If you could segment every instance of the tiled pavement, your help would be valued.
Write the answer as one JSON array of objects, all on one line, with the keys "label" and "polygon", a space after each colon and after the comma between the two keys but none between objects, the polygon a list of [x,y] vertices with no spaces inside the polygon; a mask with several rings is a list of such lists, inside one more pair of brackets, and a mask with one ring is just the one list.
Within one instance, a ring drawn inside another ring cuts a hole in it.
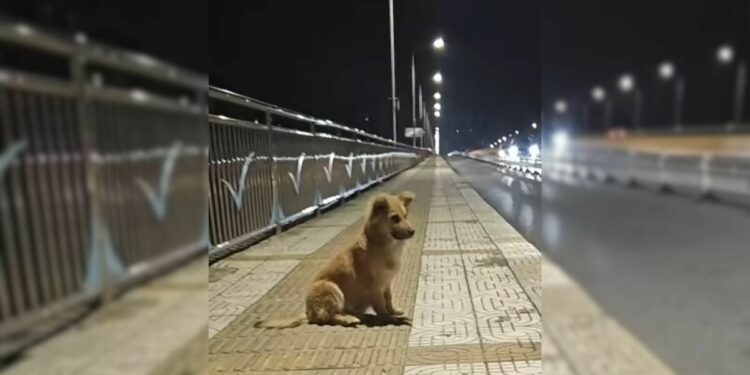
[{"label": "tiled pavement", "polygon": [[[253,322],[263,318],[293,315],[302,311],[305,289],[321,266],[346,244],[358,230],[366,197],[359,197],[332,211],[220,262],[210,268],[209,367],[212,374],[235,373],[251,374],[292,372],[312,374],[542,374],[542,357],[545,375],[663,375],[674,373],[595,303],[576,283],[523,239],[507,222],[441,160],[428,161],[376,189],[394,192],[407,189],[417,193],[410,217],[418,232],[405,249],[402,270],[394,283],[394,302],[413,319],[413,326],[360,327],[356,328],[305,326],[283,330],[254,329]],[[552,310],[545,314],[543,339],[541,318],[542,286],[544,290],[544,304]]]},{"label": "tiled pavement", "polygon": [[541,255],[490,207],[440,159],[431,159],[376,189],[390,191],[411,190],[418,194],[409,214],[418,234],[406,244],[401,272],[394,283],[394,304],[413,318],[413,326],[358,327],[351,328],[308,325],[284,330],[254,329],[253,323],[262,318],[293,315],[302,311],[305,289],[321,266],[349,242],[360,226],[366,197],[357,197],[341,207],[215,264],[210,270],[209,303],[209,365],[211,373],[270,373],[301,371],[305,373],[387,374],[541,374]]}]

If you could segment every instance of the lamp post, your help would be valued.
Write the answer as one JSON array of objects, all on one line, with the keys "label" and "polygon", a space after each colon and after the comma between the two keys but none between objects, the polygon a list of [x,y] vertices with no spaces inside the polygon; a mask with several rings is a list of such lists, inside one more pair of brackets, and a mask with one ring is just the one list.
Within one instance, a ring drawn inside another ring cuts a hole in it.
[{"label": "lamp post", "polygon": [[[738,62],[735,77],[735,82],[734,97],[732,121],[727,125],[730,128],[741,123],[744,107],[744,102],[746,75],[746,64],[744,60]],[[727,43],[717,48],[716,57],[720,64],[725,65],[731,64],[735,58],[735,52],[733,47]]]}]

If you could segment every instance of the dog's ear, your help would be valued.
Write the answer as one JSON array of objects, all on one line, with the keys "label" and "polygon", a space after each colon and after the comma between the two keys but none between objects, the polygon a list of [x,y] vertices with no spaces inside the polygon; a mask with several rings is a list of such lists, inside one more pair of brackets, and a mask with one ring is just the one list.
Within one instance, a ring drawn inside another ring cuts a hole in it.
[{"label": "dog's ear", "polygon": [[387,212],[389,208],[388,197],[384,195],[378,195],[373,199],[372,204],[372,209],[371,211],[373,215],[378,214],[383,212]]},{"label": "dog's ear", "polygon": [[405,207],[408,207],[415,197],[415,193],[408,191],[404,191],[398,195],[398,197],[403,203]]}]

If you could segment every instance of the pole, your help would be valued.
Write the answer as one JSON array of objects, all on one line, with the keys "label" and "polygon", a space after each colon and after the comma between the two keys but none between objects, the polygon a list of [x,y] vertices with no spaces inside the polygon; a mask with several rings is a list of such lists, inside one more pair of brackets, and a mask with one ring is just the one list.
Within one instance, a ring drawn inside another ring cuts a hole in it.
[{"label": "pole", "polygon": [[637,130],[640,126],[639,120],[641,108],[641,97],[640,90],[636,89],[634,93],[633,124],[633,128]]},{"label": "pole", "polygon": [[395,67],[395,56],[394,33],[394,23],[393,0],[389,0],[389,9],[390,31],[390,46],[391,68],[391,87],[392,121],[393,141],[397,142],[397,107],[396,90]]},{"label": "pole", "polygon": [[613,107],[612,101],[610,99],[606,99],[605,103],[604,114],[604,124],[605,130],[609,129],[611,126],[611,118]]},{"label": "pole", "polygon": [[[415,74],[415,60],[414,55],[412,52],[411,71],[412,105],[412,127],[416,130],[416,105]],[[412,137],[412,145],[416,147],[416,137]]]},{"label": "pole", "polygon": [[738,126],[742,120],[744,100],[745,89],[746,73],[746,63],[742,60],[738,65],[736,77],[735,98],[734,108],[733,125]]},{"label": "pole", "polygon": [[422,87],[423,86],[419,85],[419,93],[418,91],[419,97],[419,101],[418,99],[419,105],[419,118],[422,119],[423,117],[423,102],[422,91]]},{"label": "pole", "polygon": [[682,77],[678,77],[676,81],[675,88],[674,114],[675,131],[681,131],[682,127],[681,121],[682,113],[682,109],[684,94],[685,86],[684,81]]}]

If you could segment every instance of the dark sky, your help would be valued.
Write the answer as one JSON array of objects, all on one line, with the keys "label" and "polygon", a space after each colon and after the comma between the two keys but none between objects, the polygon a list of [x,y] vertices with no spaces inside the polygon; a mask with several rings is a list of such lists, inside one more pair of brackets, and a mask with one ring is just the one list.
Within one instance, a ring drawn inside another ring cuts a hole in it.
[{"label": "dark sky", "polygon": [[[338,1],[238,0],[212,2],[210,6],[211,83],[231,90],[307,113],[365,129],[387,137],[391,137],[388,5],[387,0]],[[401,100],[399,136],[411,121],[410,54],[416,52],[418,81],[423,83],[425,96],[430,98],[436,87],[429,79],[437,68],[444,75],[442,116],[436,124],[442,128],[444,149],[462,147],[495,138],[539,119],[540,97],[540,30],[539,10],[534,1],[396,1],[395,12],[397,95]],[[438,54],[429,49],[432,39],[438,34],[446,39],[447,49]]]},{"label": "dark sky", "polygon": [[[646,127],[670,126],[672,119],[673,82],[658,81],[655,70],[659,62],[669,58],[686,81],[685,122],[690,125],[712,125],[729,120],[736,65],[720,66],[715,59],[715,48],[722,43],[733,43],[740,59],[750,58],[750,2],[741,0],[691,1],[599,1],[595,0],[517,1],[491,0],[395,0],[398,96],[401,100],[399,136],[411,121],[410,54],[416,51],[418,79],[428,99],[436,88],[429,78],[439,68],[444,75],[442,116],[436,124],[442,128],[444,150],[477,146],[517,128],[526,129],[545,112],[545,126],[563,122],[582,129],[581,116],[562,118],[550,115],[553,100],[565,97],[573,113],[580,116],[583,103],[591,105],[591,127],[601,131],[601,109],[590,104],[590,88],[596,84],[605,86],[615,105],[614,125],[630,125],[632,97],[615,93],[616,78],[624,72],[633,73],[643,96],[642,121]],[[192,1],[164,0],[113,2],[86,0],[0,0],[0,12],[62,31],[84,30],[93,38],[109,44],[142,51],[199,72],[210,73],[211,83],[257,98],[390,137],[388,0],[336,0],[320,1],[254,0]],[[445,37],[447,49],[438,55],[430,49],[430,41],[438,34]],[[750,119],[750,95],[746,95],[745,117]]]},{"label": "dark sky", "polygon": [[208,0],[139,0],[117,1],[85,0],[0,0],[0,15],[21,20],[45,27],[51,30],[69,34],[82,30],[93,40],[122,48],[143,52],[199,73],[206,74],[208,67]]},{"label": "dark sky", "polygon": [[[657,79],[657,66],[661,61],[671,60],[686,82],[684,118],[686,125],[706,125],[726,122],[730,117],[733,83],[736,64],[730,67],[720,66],[715,59],[715,52],[718,45],[725,43],[733,44],[739,57],[746,59],[750,56],[748,37],[750,30],[750,1],[627,1],[564,0],[546,2],[544,7],[542,57],[543,75],[544,113],[550,115],[555,98],[564,98],[571,102],[579,117],[583,103],[591,103],[590,90],[595,85],[604,85],[615,103],[614,125],[630,126],[632,118],[632,97],[615,93],[617,76],[625,72],[632,73],[643,94],[642,121],[647,128],[671,126],[674,82],[665,82]],[[600,130],[602,112],[594,106],[590,115],[597,123],[591,124]],[[555,120],[553,116],[544,120]]]}]

